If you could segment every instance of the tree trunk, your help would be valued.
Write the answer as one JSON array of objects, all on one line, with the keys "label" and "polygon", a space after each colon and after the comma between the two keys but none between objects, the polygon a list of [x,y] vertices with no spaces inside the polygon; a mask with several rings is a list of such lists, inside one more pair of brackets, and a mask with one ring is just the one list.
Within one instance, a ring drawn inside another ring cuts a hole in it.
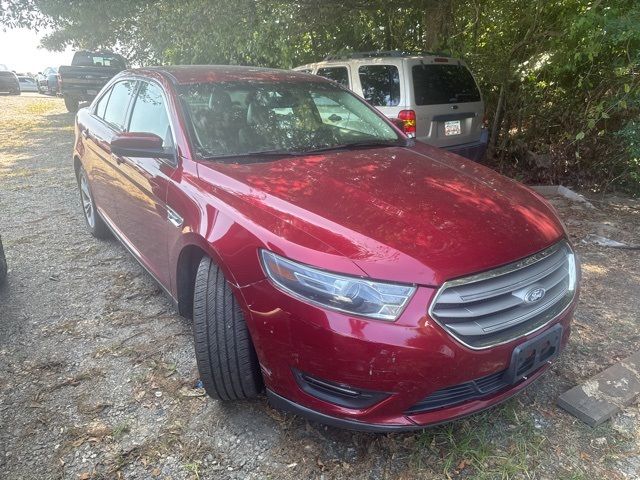
[{"label": "tree trunk", "polygon": [[423,31],[423,44],[426,51],[435,51],[439,49],[442,44],[446,44],[446,38],[450,30],[450,26],[454,19],[452,13],[452,0],[423,0],[422,5],[423,13],[422,17]]},{"label": "tree trunk", "polygon": [[505,97],[506,91],[506,86],[507,80],[504,80],[501,86],[495,113],[489,140],[488,149],[488,157],[493,157],[494,156],[501,124],[504,106]]}]

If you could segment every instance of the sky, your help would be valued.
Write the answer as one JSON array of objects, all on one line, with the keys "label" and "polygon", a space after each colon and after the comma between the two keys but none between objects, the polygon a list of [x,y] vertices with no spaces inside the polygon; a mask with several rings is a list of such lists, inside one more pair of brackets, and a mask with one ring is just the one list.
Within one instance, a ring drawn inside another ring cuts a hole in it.
[{"label": "sky", "polygon": [[44,34],[43,32],[36,33],[35,31],[24,29],[13,29],[5,31],[0,30],[0,64],[5,64],[10,70],[14,70],[19,73],[36,73],[49,66],[58,66],[70,63],[73,53],[71,49],[61,52],[52,52],[39,47],[40,39]]}]

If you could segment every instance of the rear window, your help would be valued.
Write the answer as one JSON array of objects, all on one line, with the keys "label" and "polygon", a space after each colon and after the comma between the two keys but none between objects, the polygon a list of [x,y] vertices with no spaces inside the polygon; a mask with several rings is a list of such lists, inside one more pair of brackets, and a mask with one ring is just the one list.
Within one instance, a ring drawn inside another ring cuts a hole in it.
[{"label": "rear window", "polygon": [[123,69],[126,68],[123,59],[118,56],[106,54],[94,54],[87,52],[77,52],[74,56],[72,64],[78,66],[94,66],[115,67]]},{"label": "rear window", "polygon": [[342,85],[349,88],[349,75],[347,67],[325,67],[317,70],[317,75],[333,80]]},{"label": "rear window", "polygon": [[478,88],[470,72],[465,66],[459,65],[416,65],[412,69],[415,99],[416,105],[428,105],[454,103],[477,102],[481,100]]},{"label": "rear window", "polygon": [[399,104],[400,100],[400,82],[398,68],[392,65],[367,65],[359,67],[359,76],[362,88],[364,98],[373,106],[395,106]]}]

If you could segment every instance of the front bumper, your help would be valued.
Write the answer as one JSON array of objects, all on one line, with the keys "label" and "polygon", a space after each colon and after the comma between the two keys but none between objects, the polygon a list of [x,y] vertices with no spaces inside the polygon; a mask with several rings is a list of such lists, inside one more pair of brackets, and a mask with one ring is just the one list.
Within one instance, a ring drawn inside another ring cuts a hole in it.
[{"label": "front bumper", "polygon": [[[483,410],[504,401],[528,386],[543,374],[547,367],[543,367],[527,378],[487,396],[435,410],[413,413],[407,413],[420,400],[439,390],[483,377],[507,369],[515,346],[541,334],[559,323],[563,325],[562,348],[568,342],[570,321],[577,299],[560,316],[538,332],[495,347],[482,350],[471,350],[458,342],[427,315],[426,311],[435,294],[435,288],[420,287],[397,322],[368,320],[322,309],[294,299],[274,288],[267,279],[239,289],[237,293],[245,299],[251,299],[250,303],[244,302],[250,331],[258,354],[269,398],[274,406],[292,411],[323,423],[356,430],[375,431],[396,431],[411,430],[449,421]],[[304,390],[296,379],[296,372],[302,372],[329,382],[358,390],[385,393],[383,399],[365,408],[351,408],[320,399]]]},{"label": "front bumper", "polygon": [[546,366],[529,378],[516,386],[482,401],[476,401],[473,405],[469,404],[465,409],[455,413],[452,409],[440,410],[441,418],[427,423],[416,423],[415,417],[407,416],[408,422],[400,424],[375,424],[347,418],[334,417],[306,407],[289,400],[267,389],[267,397],[270,404],[275,408],[293,413],[312,421],[335,427],[364,432],[382,433],[403,432],[415,431],[460,419],[483,411],[505,402],[525,389],[539,378],[547,370]]}]

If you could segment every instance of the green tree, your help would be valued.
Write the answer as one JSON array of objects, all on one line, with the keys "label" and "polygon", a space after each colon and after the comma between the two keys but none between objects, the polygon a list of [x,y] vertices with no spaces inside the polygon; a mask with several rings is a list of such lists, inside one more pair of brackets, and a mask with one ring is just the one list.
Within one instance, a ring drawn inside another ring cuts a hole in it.
[{"label": "green tree", "polygon": [[613,185],[640,192],[640,145],[638,116],[640,109],[640,2],[634,0],[395,0],[314,1],[236,0],[113,0],[106,2],[91,0],[0,0],[0,22],[6,27],[25,26],[50,30],[43,42],[48,48],[111,48],[127,56],[134,65],[207,63],[220,64],[247,64],[287,68],[317,60],[335,52],[397,49],[410,52],[440,51],[465,59],[478,79],[485,97],[491,132],[490,160],[496,168],[529,181],[562,182],[601,190]]}]

